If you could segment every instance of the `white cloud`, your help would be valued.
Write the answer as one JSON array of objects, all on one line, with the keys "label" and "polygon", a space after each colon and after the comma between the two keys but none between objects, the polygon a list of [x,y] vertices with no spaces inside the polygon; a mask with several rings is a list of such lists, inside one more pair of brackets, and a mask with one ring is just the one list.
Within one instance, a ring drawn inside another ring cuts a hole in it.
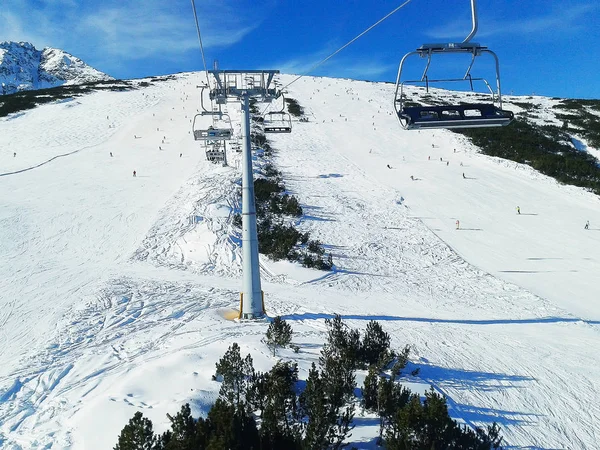
[{"label": "white cloud", "polygon": [[286,60],[283,60],[270,65],[279,69],[282,73],[342,77],[358,79],[367,79],[376,78],[396,68],[396,63],[382,62],[379,58],[371,56],[347,56],[350,50],[345,50],[316,68],[313,67],[335,52],[341,45],[332,41],[323,48],[315,52]]},{"label": "white cloud", "polygon": [[[51,46],[58,47],[82,57],[87,54],[108,60],[115,58],[131,60],[147,58],[154,56],[175,58],[194,48],[199,47],[192,11],[191,4],[159,0],[106,0],[102,2],[89,2],[69,0],[44,0],[40,3],[33,0],[4,0],[0,15],[1,22],[0,40],[28,41],[39,47]],[[203,0],[196,1],[205,49],[230,46],[239,41],[259,25],[261,20],[238,5],[234,5],[234,0]]]}]

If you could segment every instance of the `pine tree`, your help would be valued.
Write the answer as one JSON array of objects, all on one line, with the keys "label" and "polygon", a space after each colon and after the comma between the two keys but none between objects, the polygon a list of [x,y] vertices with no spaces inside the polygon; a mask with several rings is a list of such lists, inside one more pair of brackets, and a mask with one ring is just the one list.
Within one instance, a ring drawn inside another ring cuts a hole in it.
[{"label": "pine tree", "polygon": [[291,342],[293,331],[291,326],[278,315],[269,325],[266,334],[266,344],[273,350],[273,356],[275,356],[277,347],[286,348]]},{"label": "pine tree", "polygon": [[379,376],[374,366],[371,366],[367,375],[365,379],[362,391],[363,405],[364,408],[370,410],[377,410],[378,401],[377,400],[378,386]]},{"label": "pine tree", "polygon": [[301,440],[301,431],[298,402],[294,388],[298,378],[298,369],[296,363],[284,362],[278,362],[266,376],[266,396],[264,409],[262,413],[262,420],[260,433],[264,443],[268,443],[272,449],[282,448],[291,449],[299,447]]},{"label": "pine tree", "polygon": [[117,445],[114,448],[114,450],[156,450],[157,446],[157,439],[153,432],[153,425],[150,419],[143,417],[142,413],[138,411],[129,422],[122,430],[119,436]]},{"label": "pine tree", "polygon": [[335,419],[332,415],[332,411],[324,394],[325,388],[324,383],[314,363],[313,362],[306,382],[306,386],[300,397],[300,402],[303,412],[307,419],[305,434],[303,444],[303,448],[308,449],[318,449],[327,448],[329,442],[327,438],[330,427]]},{"label": "pine tree", "polygon": [[390,337],[388,333],[384,331],[381,325],[375,321],[370,321],[367,325],[364,337],[363,338],[361,348],[361,360],[367,365],[375,364],[382,359],[383,356],[389,351],[390,345]]},{"label": "pine tree", "polygon": [[163,450],[191,450],[205,447],[208,442],[210,434],[205,420],[201,418],[195,420],[192,416],[189,404],[185,404],[178,413],[174,416],[166,414],[171,423],[171,430],[164,433],[161,437],[161,441]]},{"label": "pine tree", "polygon": [[229,348],[225,354],[216,365],[216,377],[222,377],[222,384],[219,393],[220,397],[230,405],[234,406],[236,410],[248,408],[246,399],[251,379],[254,374],[253,362],[249,353],[243,360],[241,357],[239,344],[233,343]]},{"label": "pine tree", "polygon": [[[321,353],[323,359],[330,357],[345,360],[349,366],[353,369],[357,368],[360,350],[360,333],[354,329],[349,329],[343,322],[340,316],[336,314],[333,319],[326,319],[325,323],[328,329],[328,336]],[[320,360],[321,366],[323,366],[323,361]]]},{"label": "pine tree", "polygon": [[234,405],[229,404],[220,397],[212,407],[208,414],[207,420],[209,423],[211,432],[209,442],[206,448],[208,450],[243,450],[252,448],[256,449],[260,448],[260,442],[257,427],[254,417],[247,411],[243,409],[236,409]]}]

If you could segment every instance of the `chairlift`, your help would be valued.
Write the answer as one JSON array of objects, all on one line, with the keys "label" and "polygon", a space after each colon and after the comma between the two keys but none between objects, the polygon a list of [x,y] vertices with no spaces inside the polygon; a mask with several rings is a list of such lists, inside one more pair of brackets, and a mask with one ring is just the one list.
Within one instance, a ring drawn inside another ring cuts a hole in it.
[{"label": "chairlift", "polygon": [[231,128],[218,128],[210,125],[207,129],[197,127],[196,119],[203,116],[199,114],[194,117],[193,126],[193,131],[194,139],[198,141],[226,140],[231,140],[233,133]]},{"label": "chairlift", "polygon": [[264,115],[263,126],[264,133],[291,133],[292,129],[292,122],[291,117],[289,113],[285,112],[285,100],[282,95],[283,104],[282,105],[282,109],[278,111],[268,112]]},{"label": "chairlift", "polygon": [[[394,102],[394,107],[402,128],[409,130],[418,129],[445,129],[506,126],[514,119],[514,113],[502,109],[502,104],[499,62],[497,55],[486,47],[469,41],[475,36],[478,26],[477,17],[476,0],[471,0],[472,19],[473,25],[471,32],[462,43],[424,44],[414,51],[407,54],[401,60],[398,71]],[[428,93],[430,84],[441,82],[469,82],[473,91],[473,82],[484,82],[491,96],[491,103],[484,103],[426,106],[417,106],[409,105],[404,90],[405,84],[424,83]],[[463,78],[445,79],[429,79],[428,72],[433,54],[471,54],[471,61]],[[471,74],[471,70],[477,57],[483,54],[491,54],[495,60],[496,78],[496,93],[484,78],[474,78]],[[420,80],[414,80],[400,81],[405,62],[411,55],[417,55],[423,58],[427,58],[425,69]]]}]

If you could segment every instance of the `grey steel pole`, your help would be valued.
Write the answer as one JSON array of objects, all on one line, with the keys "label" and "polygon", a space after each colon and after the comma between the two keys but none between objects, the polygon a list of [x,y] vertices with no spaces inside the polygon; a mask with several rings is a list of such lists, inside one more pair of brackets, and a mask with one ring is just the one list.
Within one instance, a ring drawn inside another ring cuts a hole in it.
[{"label": "grey steel pole", "polygon": [[478,28],[478,24],[477,9],[476,0],[471,0],[472,20],[472,29],[470,33],[465,39],[462,43],[467,43],[474,37],[477,32]]},{"label": "grey steel pole", "polygon": [[241,97],[242,107],[242,143],[243,147],[242,166],[242,247],[243,269],[243,294],[241,318],[246,319],[260,318],[264,315],[262,298],[259,259],[255,202],[253,179],[253,172],[251,148],[249,104],[249,93],[243,93]]}]

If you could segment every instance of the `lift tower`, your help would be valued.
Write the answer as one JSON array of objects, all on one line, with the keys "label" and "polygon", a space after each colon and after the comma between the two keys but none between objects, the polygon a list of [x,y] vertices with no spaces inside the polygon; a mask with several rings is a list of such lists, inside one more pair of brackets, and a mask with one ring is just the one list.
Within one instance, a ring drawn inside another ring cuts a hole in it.
[{"label": "lift tower", "polygon": [[274,76],[280,72],[277,70],[214,70],[208,71],[215,79],[215,86],[210,92],[210,99],[218,104],[226,104],[229,98],[241,101],[242,121],[242,243],[243,267],[243,286],[241,294],[240,319],[253,319],[262,317],[264,313],[263,293],[261,287],[257,231],[251,148],[249,103],[251,98],[261,102],[270,102],[282,94],[275,89],[270,87]]}]

